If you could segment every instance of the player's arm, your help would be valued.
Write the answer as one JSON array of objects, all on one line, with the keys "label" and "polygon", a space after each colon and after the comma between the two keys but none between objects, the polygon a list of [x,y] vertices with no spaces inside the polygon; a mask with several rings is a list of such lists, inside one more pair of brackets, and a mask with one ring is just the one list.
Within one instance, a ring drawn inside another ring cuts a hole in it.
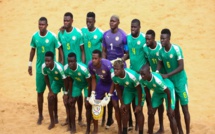
[{"label": "player's arm", "polygon": [[93,74],[91,75],[92,79],[91,83],[92,85],[92,91],[95,91],[96,85],[96,76]]},{"label": "player's arm", "polygon": [[107,50],[103,45],[102,50],[102,58],[105,58],[106,60],[106,54]]},{"label": "player's arm", "polygon": [[151,103],[151,97],[150,90],[146,87],[144,87],[144,90],[146,94],[146,98],[147,106],[148,108],[152,106]]},{"label": "player's arm", "polygon": [[139,85],[138,85],[135,87],[137,91],[138,95],[138,106],[141,106],[142,98],[142,91],[140,83]]},{"label": "player's arm", "polygon": [[[167,74],[165,75],[167,75],[166,78],[167,78],[176,74],[182,71],[183,69],[184,71],[184,63],[183,59],[179,59],[181,60],[178,60],[178,67],[174,70],[171,72]],[[162,76],[163,78],[163,75]]]},{"label": "player's arm", "polygon": [[90,77],[86,79],[86,80],[88,84],[88,97],[92,96],[91,95],[92,88],[91,83],[92,78]]},{"label": "player's arm", "polygon": [[49,92],[52,92],[50,85],[50,83],[48,75],[44,75],[45,81],[46,84],[49,90]]},{"label": "player's arm", "polygon": [[35,53],[35,48],[31,48],[29,60],[28,71],[29,75],[32,75],[32,63]]},{"label": "player's arm", "polygon": [[61,45],[58,49],[59,51],[59,62],[64,65],[64,59],[62,47]]},{"label": "player's arm", "polygon": [[120,84],[114,84],[115,87],[117,92],[117,95],[120,101],[121,105],[124,104],[122,98],[122,91],[119,85]]},{"label": "player's arm", "polygon": [[167,87],[165,90],[164,88],[164,92],[167,94],[168,106],[167,115],[172,116],[174,116],[174,112],[172,108],[171,107],[171,94],[169,89]]},{"label": "player's arm", "polygon": [[67,77],[68,85],[68,94],[71,95],[72,91],[73,79],[71,77]]},{"label": "player's arm", "polygon": [[80,47],[82,58],[82,62],[85,63],[86,61],[85,56],[84,45],[81,45]]}]

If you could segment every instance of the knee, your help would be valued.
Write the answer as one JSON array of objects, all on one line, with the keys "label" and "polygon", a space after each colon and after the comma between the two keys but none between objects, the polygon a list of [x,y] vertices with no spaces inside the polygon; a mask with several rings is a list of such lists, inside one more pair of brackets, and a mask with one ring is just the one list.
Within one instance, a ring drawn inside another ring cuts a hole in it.
[{"label": "knee", "polygon": [[48,103],[51,104],[54,102],[54,98],[52,97],[48,97]]}]

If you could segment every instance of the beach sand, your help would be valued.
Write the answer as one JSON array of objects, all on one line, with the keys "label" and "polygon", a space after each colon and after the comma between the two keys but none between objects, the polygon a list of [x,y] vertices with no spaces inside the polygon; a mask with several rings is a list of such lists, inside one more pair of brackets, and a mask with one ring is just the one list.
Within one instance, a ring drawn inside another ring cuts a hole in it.
[{"label": "beach sand", "polygon": [[[42,125],[38,126],[36,123],[38,117],[37,106],[37,99],[35,87],[35,66],[36,56],[33,62],[33,76],[29,76],[27,71],[29,58],[31,37],[38,29],[38,19],[42,16],[48,17],[48,30],[57,34],[58,30],[63,24],[63,14],[68,11],[73,13],[74,17],[74,21],[73,26],[80,28],[86,26],[85,22],[87,12],[92,11],[96,12],[96,26],[105,31],[109,29],[109,20],[111,15],[115,14],[120,17],[120,27],[128,33],[130,32],[130,24],[132,19],[137,18],[141,20],[141,30],[144,34],[149,28],[155,30],[156,34],[156,39],[159,40],[160,32],[163,28],[169,28],[172,33],[171,42],[180,45],[183,51],[184,56],[185,68],[188,77],[190,102],[189,107],[191,118],[191,134],[210,134],[215,133],[215,106],[213,100],[215,96],[213,90],[215,86],[215,70],[214,66],[215,48],[214,41],[215,43],[215,0],[202,1],[198,0],[183,0],[179,1],[169,0],[159,1],[153,0],[147,1],[133,0],[129,1],[111,0],[106,0],[76,1],[66,0],[62,1],[58,0],[53,1],[49,0],[40,1],[4,0],[0,0],[0,62],[0,79],[1,83],[0,90],[0,133],[3,134],[44,134],[51,133],[49,134],[70,133],[66,131],[67,127],[59,125],[65,121],[65,109],[62,100],[62,93],[58,94],[59,104],[59,122],[54,129],[48,131],[49,119],[47,101],[47,89],[44,95],[44,119]],[[99,127],[99,133],[110,134],[117,132],[116,120],[109,130]],[[164,116],[164,125],[166,134],[170,134],[169,122],[165,111]],[[144,133],[147,133],[147,109],[145,105],[143,110],[145,115],[145,122]],[[85,131],[85,127],[81,127],[77,125],[77,134],[83,134]],[[158,120],[156,114],[156,121],[154,131],[158,130]],[[185,128],[183,114],[181,113],[183,129],[185,133]],[[85,109],[83,115],[85,122]],[[132,131],[128,133],[136,133],[138,132]]]}]

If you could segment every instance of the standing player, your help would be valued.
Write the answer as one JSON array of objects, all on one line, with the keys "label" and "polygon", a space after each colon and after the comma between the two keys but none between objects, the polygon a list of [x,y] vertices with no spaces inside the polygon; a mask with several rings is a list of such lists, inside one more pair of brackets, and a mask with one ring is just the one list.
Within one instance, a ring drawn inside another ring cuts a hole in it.
[{"label": "standing player", "polygon": [[31,48],[29,60],[28,71],[29,75],[33,76],[32,75],[32,63],[35,53],[36,50],[37,52],[36,73],[36,81],[37,99],[38,109],[39,117],[37,123],[39,126],[42,122],[43,118],[42,110],[43,112],[43,94],[45,90],[46,84],[42,72],[41,68],[45,58],[45,53],[48,51],[52,51],[55,55],[55,49],[58,48],[59,50],[60,57],[62,61],[59,62],[63,62],[63,54],[62,50],[61,45],[58,41],[55,35],[51,32],[47,30],[48,22],[46,18],[45,17],[41,17],[39,20],[38,25],[39,27],[39,31],[34,34],[33,36],[30,44]]},{"label": "standing player", "polygon": [[[91,106],[87,100],[86,101],[87,97],[90,97],[91,87],[91,76],[88,70],[86,65],[80,62],[77,62],[75,53],[70,53],[68,56],[68,65],[67,63],[64,67],[65,73],[67,77],[68,80],[70,93],[69,92],[70,99],[69,101],[70,105],[70,109],[69,111],[71,112],[69,117],[71,118],[71,128],[72,126],[71,132],[76,132],[75,119],[76,109],[75,104],[82,93],[82,90],[84,90],[85,103],[86,113],[87,125],[86,134],[89,134],[90,132],[91,114]],[[88,90],[89,88],[89,92],[88,94]]]},{"label": "standing player", "polygon": [[183,132],[180,119],[179,102],[180,100],[180,102],[184,116],[186,127],[186,133],[189,134],[190,132],[190,116],[188,108],[188,104],[189,100],[188,97],[187,82],[187,78],[186,73],[184,69],[184,65],[183,54],[181,49],[178,45],[172,44],[170,42],[171,33],[169,29],[163,29],[161,32],[161,36],[160,38],[162,46],[162,48],[159,53],[159,59],[158,63],[157,70],[160,70],[162,66],[163,65],[167,73],[162,75],[163,78],[169,78],[173,83],[175,88],[176,96],[176,107],[175,112],[177,124],[179,131],[180,134],[183,134]]},{"label": "standing player", "polygon": [[[142,67],[140,72],[141,76],[139,79],[141,84],[143,84],[145,87],[146,97],[148,104],[148,112],[149,116],[148,123],[149,130],[148,131],[149,134],[153,134],[153,129],[155,121],[154,116],[158,107],[163,103],[163,99],[167,100],[166,101],[167,114],[170,122],[170,126],[172,134],[177,134],[177,126],[176,121],[174,116],[175,102],[175,95],[174,86],[171,81],[167,79],[163,79],[161,75],[157,73],[151,73],[150,70],[149,66],[147,64]],[[148,90],[152,90],[154,91],[151,99],[150,91]]]},{"label": "standing player", "polygon": [[96,17],[94,12],[88,12],[87,14],[86,23],[87,27],[82,28],[81,30],[83,34],[83,38],[84,46],[86,61],[86,65],[88,65],[89,61],[92,60],[92,52],[96,49],[101,51],[102,49],[102,40],[103,34],[102,30],[96,27],[95,26],[95,21],[96,23],[95,17]]},{"label": "standing player", "polygon": [[[58,117],[57,112],[55,112],[55,110],[57,111],[57,103],[58,103],[57,99],[57,95],[61,90],[62,87],[63,89],[66,85],[66,77],[64,73],[63,66],[59,63],[54,61],[54,54],[50,51],[49,51],[45,53],[45,63],[42,64],[42,72],[45,78],[45,81],[47,86],[49,90],[48,97],[48,107],[50,118],[51,123],[50,124],[48,128],[48,129],[52,129],[55,125],[55,123],[58,123],[58,121],[56,117]],[[52,84],[49,79],[49,78],[53,79],[53,80]],[[55,115],[55,119],[54,117]]]},{"label": "standing player", "polygon": [[[81,62],[85,63],[85,56],[82,33],[78,28],[72,26],[73,20],[73,14],[69,12],[68,12],[64,14],[64,26],[63,26],[58,34],[58,37],[61,44],[62,44],[64,56],[64,65],[67,64],[68,60],[68,55],[70,52],[74,52],[75,53],[77,57],[77,61],[79,62],[83,61]],[[82,94],[79,98],[78,103],[78,108],[79,114],[78,121],[79,119],[79,124],[82,124],[82,112],[83,102],[83,98]]]},{"label": "standing player", "polygon": [[[102,56],[101,51],[97,50],[94,50],[93,52],[92,59],[89,63],[88,67],[91,74],[92,80],[92,88],[91,99],[92,101],[95,96],[97,97],[95,98],[101,100],[104,96],[105,98],[105,93],[109,93],[108,96],[109,100],[110,98],[112,99],[112,103],[115,110],[115,116],[117,120],[118,128],[118,133],[120,134],[122,129],[121,126],[121,120],[119,112],[119,108],[118,99],[114,91],[113,95],[112,92],[114,90],[112,81],[111,77],[111,73],[110,70],[112,69],[112,65],[110,61],[105,59],[102,59]],[[97,133],[98,131],[98,121],[96,120],[94,120],[94,133]],[[100,78],[98,82],[96,84],[96,76],[97,74]]]},{"label": "standing player", "polygon": [[[152,30],[148,30],[146,33],[146,46],[148,47],[144,47],[144,51],[146,55],[148,62],[151,68],[152,72],[156,72],[158,59],[159,53],[159,52],[162,47],[160,43],[161,42],[156,42],[155,39],[155,32]],[[158,114],[160,127],[158,131],[156,132],[159,133],[164,133],[163,117],[164,107],[162,102],[161,104],[158,108]],[[160,71],[162,74],[166,72],[165,71],[163,67]]]},{"label": "standing player", "polygon": [[[136,104],[135,111],[139,127],[139,134],[143,134],[144,118],[143,114],[142,109],[144,102],[145,98],[141,98],[145,96],[144,93],[144,91],[142,91],[141,86],[138,79],[139,79],[139,74],[138,74],[134,71],[130,69],[124,69],[124,65],[123,61],[118,60],[114,62],[114,72],[111,73],[111,76],[117,90],[117,94],[121,102],[121,112],[123,124],[123,134],[127,134],[127,123],[129,119],[129,113],[130,105],[134,99],[135,101],[135,106]],[[124,90],[121,90],[120,85],[123,86],[124,86]]]},{"label": "standing player", "polygon": [[[103,36],[103,44],[102,53],[102,57],[109,60],[110,61],[114,60],[118,58],[122,58],[123,61],[124,57],[124,53],[128,54],[128,50],[126,38],[126,33],[117,26],[121,23],[120,22],[119,17],[115,15],[112,15],[110,19],[110,30],[106,31]],[[106,124],[106,128],[109,128],[113,122],[112,115],[112,107],[111,102],[108,106],[108,119]],[[126,64],[125,65],[126,67]]]}]

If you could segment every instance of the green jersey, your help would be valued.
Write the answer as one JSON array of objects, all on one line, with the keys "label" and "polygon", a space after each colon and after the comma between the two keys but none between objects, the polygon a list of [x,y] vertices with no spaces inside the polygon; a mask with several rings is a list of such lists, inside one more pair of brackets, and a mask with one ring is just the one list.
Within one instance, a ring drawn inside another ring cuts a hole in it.
[{"label": "green jersey", "polygon": [[[152,72],[155,72],[157,68],[158,59],[159,55],[159,52],[162,47],[161,43],[160,42],[156,42],[156,47],[153,49],[152,50],[149,46],[148,48],[146,44],[144,47],[144,52],[147,59],[150,65]],[[161,68],[160,73],[165,74],[165,72],[164,68]]]},{"label": "green jersey", "polygon": [[50,51],[54,53],[55,56],[55,49],[60,47],[61,45],[56,37],[57,36],[53,33],[49,31],[48,30],[45,36],[41,36],[39,31],[35,33],[32,37],[32,39],[30,45],[31,47],[36,49],[37,56],[36,67],[36,71],[37,73],[41,73],[43,71],[41,70],[42,64],[46,61],[44,60],[45,58],[45,53],[48,51]]},{"label": "green jersey", "polygon": [[140,75],[139,79],[140,83],[144,86],[153,91],[157,93],[164,93],[164,91],[168,86],[169,91],[170,90],[174,89],[174,84],[173,86],[172,82],[167,79],[163,79],[161,75],[158,73],[152,72],[152,77],[150,81],[144,80],[143,80]]},{"label": "green jersey", "polygon": [[[163,63],[164,67],[167,73],[169,73],[176,69],[178,66],[178,60],[180,60],[184,58],[183,55],[181,48],[178,45],[172,44],[170,50],[167,52],[164,47],[159,51],[159,60],[164,62]],[[182,70],[182,71],[168,78],[175,84],[183,84],[187,82],[187,78],[185,70]]]},{"label": "green jersey", "polygon": [[126,68],[124,69],[125,73],[125,77],[124,78],[116,77],[113,71],[113,69],[111,69],[111,75],[112,79],[115,84],[120,84],[118,85],[124,86],[124,88],[129,90],[131,91],[135,91],[136,93],[136,88],[134,87],[136,87],[140,84],[138,78],[139,80],[139,77],[140,75],[134,71],[130,69]]},{"label": "green jersey", "polygon": [[90,77],[91,77],[91,76],[88,70],[86,65],[80,62],[77,62],[77,66],[76,70],[73,71],[73,70],[69,68],[68,64],[67,64],[64,66],[65,74],[67,77],[71,77],[74,81],[74,83],[72,83],[78,87],[84,87],[88,85],[87,81],[85,80]]},{"label": "green jersey", "polygon": [[79,62],[81,62],[81,51],[80,46],[83,45],[82,33],[78,28],[74,27],[73,27],[71,32],[67,32],[65,29],[62,33],[61,30],[58,34],[58,38],[61,44],[62,44],[64,56],[64,64],[67,64],[68,62],[68,54],[72,52],[76,54],[77,60]]},{"label": "green jersey", "polygon": [[58,62],[54,62],[54,66],[52,70],[51,70],[47,67],[46,66],[44,62],[42,65],[42,71],[43,75],[47,75],[51,78],[54,79],[52,80],[58,83],[63,83],[63,79],[67,78],[66,77],[64,73],[63,65]]},{"label": "green jersey", "polygon": [[89,31],[87,27],[82,28],[81,30],[83,34],[83,37],[84,47],[86,60],[86,64],[87,66],[89,62],[92,58],[92,52],[96,49],[101,51],[102,49],[102,45],[103,31],[98,28],[97,28],[93,31]]},{"label": "green jersey", "polygon": [[127,40],[129,52],[130,62],[130,68],[135,71],[138,72],[140,71],[141,67],[147,63],[146,60],[144,52],[144,45],[146,42],[145,37],[146,36],[142,33],[141,32],[137,38],[135,38],[130,34],[127,35]]}]

